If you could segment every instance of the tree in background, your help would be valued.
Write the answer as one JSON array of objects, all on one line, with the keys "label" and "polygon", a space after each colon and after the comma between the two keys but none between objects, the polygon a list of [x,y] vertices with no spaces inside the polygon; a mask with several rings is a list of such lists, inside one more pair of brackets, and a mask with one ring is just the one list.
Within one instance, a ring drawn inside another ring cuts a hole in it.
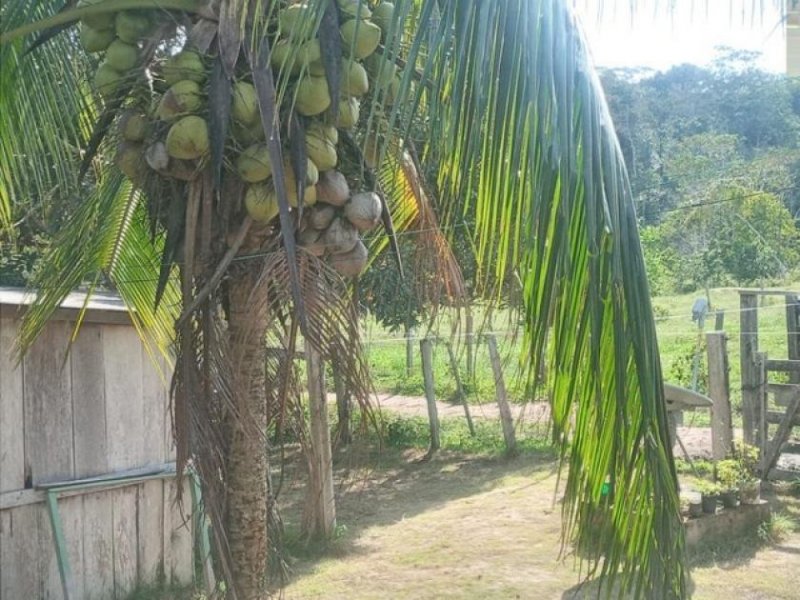
[{"label": "tree in background", "polygon": [[[265,432],[270,415],[294,390],[292,374],[268,361],[266,342],[292,357],[298,336],[342,367],[354,394],[367,392],[357,328],[346,287],[335,270],[351,275],[364,266],[365,250],[340,258],[360,243],[342,217],[355,224],[360,215],[336,204],[355,202],[343,186],[378,195],[383,219],[409,195],[436,190],[435,215],[445,232],[468,213],[481,284],[519,276],[523,293],[528,368],[536,374],[547,347],[552,365],[552,404],[565,466],[564,535],[586,541],[600,532],[591,571],[644,599],[686,596],[684,546],[653,316],[627,176],[599,85],[567,1],[398,0],[393,6],[344,0],[277,1],[95,0],[72,4],[7,0],[2,5],[0,117],[0,224],[9,231],[21,206],[74,206],[33,281],[41,293],[24,321],[21,345],[28,346],[64,297],[78,285],[110,282],[134,311],[132,317],[151,342],[172,346],[176,357],[174,413],[179,470],[191,459],[201,478],[205,507],[214,526],[217,561],[231,596],[246,600],[265,598],[269,507]],[[331,204],[339,226],[321,242],[308,225],[315,201]],[[84,53],[72,23],[81,18]],[[607,483],[613,488],[613,506],[602,493]],[[363,66],[371,68],[365,90]]]}]

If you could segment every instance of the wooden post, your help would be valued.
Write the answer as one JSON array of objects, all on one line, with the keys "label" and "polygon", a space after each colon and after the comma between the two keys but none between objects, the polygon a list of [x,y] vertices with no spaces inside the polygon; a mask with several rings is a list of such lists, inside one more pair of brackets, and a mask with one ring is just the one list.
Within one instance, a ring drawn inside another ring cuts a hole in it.
[{"label": "wooden post", "polygon": [[[789,294],[785,296],[786,302],[787,339],[788,351],[788,358],[791,360],[800,360],[800,296]],[[800,371],[789,373],[789,383],[800,383]]]},{"label": "wooden post", "polygon": [[457,397],[463,406],[469,430],[471,435],[475,436],[476,434],[469,408],[466,395],[464,392],[457,363],[456,357],[451,344],[448,342],[447,347],[451,368],[456,384]]},{"label": "wooden post", "polygon": [[429,455],[440,448],[440,428],[436,404],[433,369],[432,342],[428,337],[420,341],[424,386],[428,412],[430,429],[430,442]]},{"label": "wooden post", "polygon": [[475,357],[474,334],[474,323],[471,305],[467,304],[466,309],[466,323],[465,340],[466,348],[467,376],[469,381],[473,381],[475,376]]},{"label": "wooden post", "polygon": [[406,346],[406,372],[407,376],[411,376],[414,363],[414,342],[415,330],[413,326],[407,326],[405,330]]},{"label": "wooden post", "polygon": [[504,381],[500,356],[497,347],[496,339],[494,334],[488,334],[486,338],[495,381],[496,393],[497,399],[506,447],[509,454],[514,454],[516,451],[516,442],[513,419],[508,402]]},{"label": "wooden post", "polygon": [[711,411],[712,454],[712,460],[721,460],[729,456],[732,450],[732,444],[733,438],[731,412],[729,378],[729,371],[727,349],[727,336],[722,332],[706,333],[708,368],[709,397],[714,401]]},{"label": "wooden post", "polygon": [[767,405],[767,354],[762,352],[757,352],[755,360],[755,371],[757,374],[757,379],[755,415],[756,428],[754,437],[755,443],[760,450],[762,458],[766,452],[769,440],[768,429],[768,425],[766,421]]},{"label": "wooden post", "polygon": [[757,427],[757,411],[759,379],[756,362],[756,354],[758,350],[758,319],[757,296],[751,293],[740,293],[740,350],[742,405],[743,429],[744,441],[749,444],[756,444],[755,431]]},{"label": "wooden post", "polygon": [[321,356],[316,349],[308,345],[306,351],[307,373],[310,415],[309,482],[307,497],[306,514],[304,521],[305,533],[311,537],[326,539],[333,534],[336,524],[331,445],[326,402],[324,366]]},{"label": "wooden post", "polygon": [[345,446],[350,444],[352,440],[351,423],[351,398],[338,369],[334,364],[333,373],[336,397],[338,418],[337,431],[337,437],[340,443]]},{"label": "wooden post", "polygon": [[717,310],[715,314],[715,331],[723,331],[724,327],[724,322],[725,314],[724,310]]}]

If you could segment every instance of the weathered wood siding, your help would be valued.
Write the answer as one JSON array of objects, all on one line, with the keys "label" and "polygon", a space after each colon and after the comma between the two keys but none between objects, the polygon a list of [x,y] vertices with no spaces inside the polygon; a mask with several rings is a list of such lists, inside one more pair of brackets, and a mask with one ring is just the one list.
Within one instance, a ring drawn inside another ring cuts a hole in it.
[{"label": "weathered wood siding", "polygon": [[[174,461],[168,413],[167,385],[141,343],[134,328],[115,315],[107,320],[98,312],[83,325],[68,354],[67,351],[75,320],[68,317],[52,321],[19,365],[12,356],[19,320],[11,307],[0,305],[0,600],[63,598],[49,518],[43,500],[33,490],[37,484],[106,474],[117,471]],[[192,580],[192,539],[187,520],[191,508],[188,484],[182,509],[175,503],[177,484],[171,480],[151,480],[137,485],[61,498],[59,505],[78,598],[94,599],[123,598],[139,584],[152,583],[163,577],[184,584]]]}]

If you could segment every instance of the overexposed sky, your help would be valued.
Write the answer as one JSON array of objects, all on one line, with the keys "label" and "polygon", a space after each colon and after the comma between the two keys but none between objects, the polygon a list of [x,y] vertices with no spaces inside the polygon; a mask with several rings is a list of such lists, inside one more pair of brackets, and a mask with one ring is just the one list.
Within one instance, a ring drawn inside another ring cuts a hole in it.
[{"label": "overexposed sky", "polygon": [[[596,65],[602,67],[645,67],[662,70],[684,63],[706,65],[714,58],[716,45],[759,51],[763,54],[758,66],[769,71],[781,72],[785,70],[785,34],[780,20],[781,12],[772,0],[655,0],[633,2],[638,5],[633,16],[630,8],[631,0],[574,0],[575,7],[584,25]],[[598,14],[598,5],[602,6],[602,14]],[[667,8],[670,3],[675,6],[671,9]]]}]

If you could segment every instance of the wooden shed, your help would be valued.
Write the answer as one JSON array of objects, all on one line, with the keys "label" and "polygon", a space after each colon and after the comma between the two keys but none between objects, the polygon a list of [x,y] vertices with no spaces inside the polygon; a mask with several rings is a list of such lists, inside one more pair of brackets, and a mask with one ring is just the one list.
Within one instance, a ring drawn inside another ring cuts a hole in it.
[{"label": "wooden shed", "polygon": [[174,453],[168,409],[167,384],[143,346],[120,299],[97,294],[89,304],[82,327],[68,354],[68,345],[84,296],[74,293],[64,303],[20,364],[15,364],[12,353],[22,314],[33,298],[19,290],[0,288],[0,600],[124,598],[138,586],[160,582],[191,583],[193,572],[193,537],[188,512],[191,506],[188,482],[182,507],[175,502]]}]

